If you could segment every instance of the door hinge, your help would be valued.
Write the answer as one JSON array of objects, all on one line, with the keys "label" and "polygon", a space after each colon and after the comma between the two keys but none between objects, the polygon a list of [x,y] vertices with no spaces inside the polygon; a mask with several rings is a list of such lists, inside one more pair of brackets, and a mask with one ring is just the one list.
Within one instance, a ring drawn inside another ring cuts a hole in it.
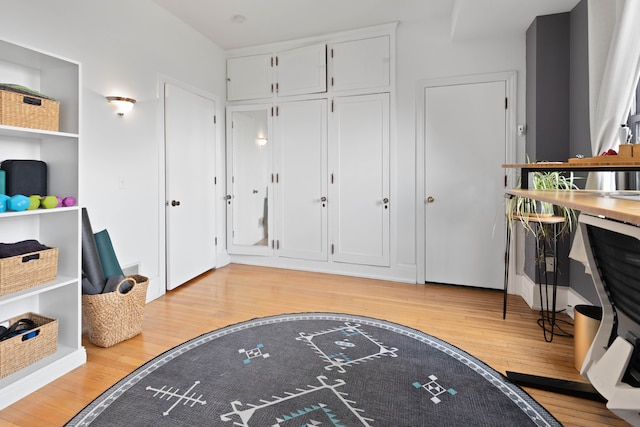
[{"label": "door hinge", "polygon": [[280,246],[279,240],[276,240],[276,250],[279,250],[279,246]]},{"label": "door hinge", "polygon": [[274,175],[272,172],[271,177],[271,182],[274,183]]},{"label": "door hinge", "polygon": [[274,65],[274,57],[271,57],[271,67],[275,66]]},{"label": "door hinge", "polygon": [[276,106],[275,113],[276,111],[276,115],[278,118],[279,114],[279,106]]},{"label": "door hinge", "polygon": [[218,239],[216,236],[214,239],[214,245],[217,246],[218,244]]},{"label": "door hinge", "polygon": [[331,244],[331,253],[333,256],[334,252],[334,244]]},{"label": "door hinge", "polygon": [[334,77],[332,77],[331,80],[331,85],[333,88],[334,84]]},{"label": "door hinge", "polygon": [[276,55],[275,60],[275,65],[278,66],[279,64],[279,59]]},{"label": "door hinge", "polygon": [[508,109],[508,98],[505,97],[505,109]]},{"label": "door hinge", "polygon": [[330,180],[331,184],[334,184],[334,175],[335,174],[331,173],[331,177]]},{"label": "door hinge", "polygon": [[217,124],[217,117],[215,114],[213,117],[213,123],[216,124]]},{"label": "door hinge", "polygon": [[279,83],[276,83],[276,93],[279,93]]},{"label": "door hinge", "polygon": [[274,112],[275,110],[273,106],[271,109],[271,114],[272,118],[274,116]]},{"label": "door hinge", "polygon": [[217,177],[214,177],[214,185],[217,185]]},{"label": "door hinge", "polygon": [[334,110],[334,101],[332,98],[331,105],[331,111],[333,114]]},{"label": "door hinge", "polygon": [[271,249],[274,249],[275,247],[275,242],[273,239],[271,242]]},{"label": "door hinge", "polygon": [[272,82],[271,87],[271,93],[274,93],[274,85]]},{"label": "door hinge", "polygon": [[334,50],[332,47],[331,52],[331,58],[335,57],[334,56]]},{"label": "door hinge", "polygon": [[507,187],[507,177],[505,174],[504,179],[504,187]]}]

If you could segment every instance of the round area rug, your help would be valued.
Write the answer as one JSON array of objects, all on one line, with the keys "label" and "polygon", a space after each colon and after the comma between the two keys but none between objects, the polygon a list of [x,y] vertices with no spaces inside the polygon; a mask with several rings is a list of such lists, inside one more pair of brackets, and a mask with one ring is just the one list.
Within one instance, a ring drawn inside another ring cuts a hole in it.
[{"label": "round area rug", "polygon": [[394,323],[361,316],[327,313],[305,313],[284,315],[255,319],[230,326],[199,336],[160,355],[121,380],[75,416],[66,426],[161,426],[330,427],[507,426],[557,426],[562,425],[517,385],[511,383],[500,373],[458,348],[425,333]]}]

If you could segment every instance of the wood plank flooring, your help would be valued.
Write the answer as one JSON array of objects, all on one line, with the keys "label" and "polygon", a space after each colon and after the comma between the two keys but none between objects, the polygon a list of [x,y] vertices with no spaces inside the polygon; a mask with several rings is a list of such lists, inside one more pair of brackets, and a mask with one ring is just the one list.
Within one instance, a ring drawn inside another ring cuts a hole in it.
[{"label": "wood plank flooring", "polygon": [[[112,384],[157,355],[193,337],[227,325],[258,317],[286,313],[323,311],[364,315],[395,322],[421,330],[448,342],[479,358],[503,374],[506,370],[575,381],[584,381],[573,366],[573,338],[556,336],[551,343],[544,342],[542,329],[537,325],[539,313],[530,309],[520,297],[509,296],[507,319],[502,319],[502,292],[438,285],[418,285],[323,274],[237,265],[233,264],[201,276],[146,305],[143,334],[107,349],[97,347],[84,340],[88,355],[87,363],[0,412],[0,425],[38,427],[61,426]],[[565,426],[629,426],[600,403],[539,390],[524,388]]]}]

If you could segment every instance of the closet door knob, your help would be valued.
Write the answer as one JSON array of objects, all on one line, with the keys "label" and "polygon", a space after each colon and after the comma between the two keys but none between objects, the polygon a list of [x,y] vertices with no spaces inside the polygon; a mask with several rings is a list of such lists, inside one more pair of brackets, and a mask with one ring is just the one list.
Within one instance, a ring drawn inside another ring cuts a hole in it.
[{"label": "closet door knob", "polygon": [[176,206],[180,206],[180,201],[172,200],[171,203],[171,205],[175,207]]},{"label": "closet door knob", "polygon": [[433,203],[435,201],[434,197],[430,196],[427,198],[427,202],[429,203]]}]

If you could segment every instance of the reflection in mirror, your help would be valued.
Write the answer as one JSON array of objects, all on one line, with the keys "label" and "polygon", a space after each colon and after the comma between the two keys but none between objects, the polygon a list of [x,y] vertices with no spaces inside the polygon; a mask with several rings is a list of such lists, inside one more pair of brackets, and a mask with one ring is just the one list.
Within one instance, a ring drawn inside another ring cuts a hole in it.
[{"label": "reflection in mirror", "polygon": [[259,111],[236,111],[232,113],[232,164],[233,225],[233,244],[249,246],[268,246],[268,188],[269,184],[267,110]]}]

